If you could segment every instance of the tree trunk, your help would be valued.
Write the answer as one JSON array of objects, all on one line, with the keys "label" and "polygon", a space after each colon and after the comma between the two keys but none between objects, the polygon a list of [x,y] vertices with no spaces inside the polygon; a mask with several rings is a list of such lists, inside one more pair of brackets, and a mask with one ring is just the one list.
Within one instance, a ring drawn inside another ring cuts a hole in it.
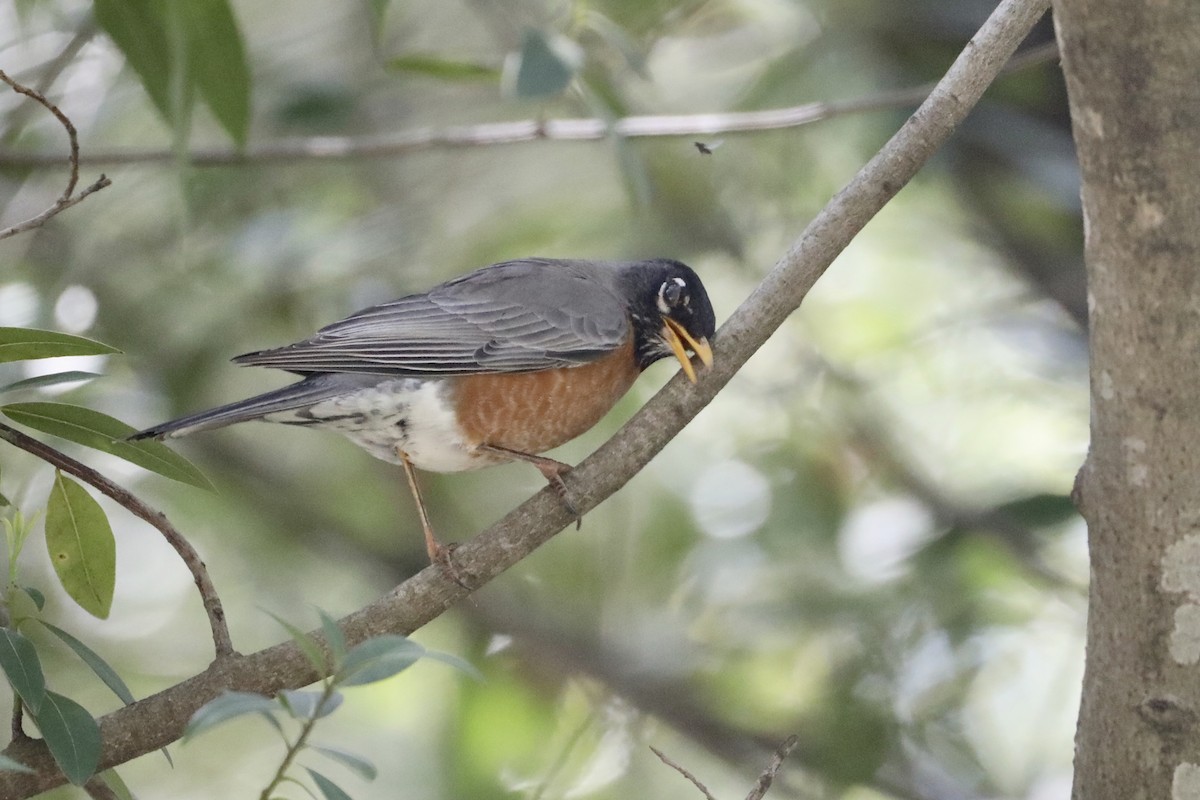
[{"label": "tree trunk", "polygon": [[1092,566],[1086,666],[1076,745],[1075,798],[1200,798],[1200,0],[1055,0],[1054,9],[1080,162],[1089,290],[1092,419],[1090,452],[1077,482],[1077,500],[1088,524]]}]

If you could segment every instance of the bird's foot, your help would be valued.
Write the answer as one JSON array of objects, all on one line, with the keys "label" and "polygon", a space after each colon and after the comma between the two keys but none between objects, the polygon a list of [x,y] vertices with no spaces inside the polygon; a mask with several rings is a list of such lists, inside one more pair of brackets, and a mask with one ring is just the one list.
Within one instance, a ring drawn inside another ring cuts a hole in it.
[{"label": "bird's foot", "polygon": [[459,570],[452,557],[454,551],[458,548],[458,544],[454,542],[443,544],[436,540],[431,540],[427,545],[427,550],[431,563],[439,567],[444,575],[465,589],[472,589],[465,581],[463,573]]},{"label": "bird's foot", "polygon": [[568,512],[574,517],[577,530],[581,528],[582,516],[570,497],[570,493],[562,476],[573,470],[570,465],[550,459],[544,459],[545,464],[541,463],[535,463]]}]

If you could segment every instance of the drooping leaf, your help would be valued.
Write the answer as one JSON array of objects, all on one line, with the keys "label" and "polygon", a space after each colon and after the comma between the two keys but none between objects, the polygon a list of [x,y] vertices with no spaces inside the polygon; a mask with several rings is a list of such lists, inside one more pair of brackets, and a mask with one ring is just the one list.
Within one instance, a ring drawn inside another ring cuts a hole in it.
[{"label": "drooping leaf", "polygon": [[[217,120],[238,144],[244,143],[248,128],[250,80],[241,35],[227,0],[191,0],[185,3],[168,3],[161,0],[95,0],[96,20],[121,51],[140,79],[148,94],[165,119],[175,125],[176,110],[184,112],[172,95],[172,70],[181,68],[185,71],[178,85],[188,103],[198,94],[209,106]],[[172,53],[170,32],[176,24],[182,30],[184,53]],[[179,14],[181,18],[171,19],[169,14]]]},{"label": "drooping leaf", "polygon": [[392,676],[416,663],[426,652],[422,645],[399,635],[387,634],[364,641],[350,650],[341,669],[337,672],[336,681],[344,686],[354,686],[380,681]]},{"label": "drooping leaf", "polygon": [[134,795],[115,769],[110,768],[100,773],[100,777],[114,793],[119,800],[135,800]]},{"label": "drooping leaf", "polygon": [[0,771],[7,771],[34,774],[35,770],[5,755],[0,754]]},{"label": "drooping leaf", "polygon": [[111,690],[127,705],[134,703],[134,697],[123,680],[105,660],[81,641],[62,629],[43,620],[38,621],[68,646],[100,679]]},{"label": "drooping leaf", "polygon": [[42,611],[45,607],[46,599],[44,594],[36,588],[27,586],[21,586],[20,589],[27,594],[35,605],[38,611]]},{"label": "drooping leaf", "polygon": [[559,94],[567,87],[579,68],[582,59],[578,45],[560,36],[550,36],[538,30],[530,28],[524,34],[515,84],[515,95],[524,98],[544,98]]},{"label": "drooping leaf", "polygon": [[310,664],[320,672],[324,672],[328,667],[326,655],[320,645],[312,636],[278,616],[268,611],[269,615],[288,632]]},{"label": "drooping leaf", "polygon": [[307,773],[308,772],[326,800],[351,800],[350,796],[335,783],[320,773],[310,768],[306,768]]},{"label": "drooping leaf", "polygon": [[16,631],[6,628],[0,628],[0,666],[12,687],[32,713],[36,714],[42,706],[46,693],[44,676],[36,650],[32,642],[24,636]]},{"label": "drooping leaf", "polygon": [[16,381],[0,388],[0,393],[10,392],[35,388],[40,388],[67,383],[84,382],[101,376],[97,373],[78,371],[66,371],[58,373],[36,376]]},{"label": "drooping leaf", "polygon": [[117,456],[170,479],[211,491],[214,487],[196,466],[158,441],[125,441],[136,429],[112,417],[92,409],[68,404],[48,402],[9,403],[0,407],[1,412],[17,423]]},{"label": "drooping leaf", "polygon": [[434,56],[418,54],[411,54],[390,59],[385,66],[391,71],[424,76],[451,81],[493,81],[500,79],[500,69],[471,62],[449,60]]},{"label": "drooping leaf", "polygon": [[189,76],[222,127],[239,146],[245,143],[249,125],[251,80],[241,33],[228,0],[190,0],[175,6],[185,16],[183,21],[188,38]]},{"label": "drooping leaf", "polygon": [[343,695],[337,692],[332,693],[326,698],[323,691],[286,690],[279,693],[278,700],[292,717],[300,720],[317,719],[327,716],[340,707],[344,699]]},{"label": "drooping leaf", "polygon": [[450,666],[468,675],[477,681],[482,682],[486,681],[483,674],[473,665],[467,661],[455,655],[438,651],[430,650],[426,650],[423,657],[427,659],[441,662]]},{"label": "drooping leaf", "polygon": [[113,354],[121,351],[103,343],[83,337],[51,331],[10,327],[0,327],[0,362],[6,362],[66,356]]},{"label": "drooping leaf", "polygon": [[46,542],[51,561],[59,580],[67,594],[89,613],[101,619],[106,618],[110,610],[115,586],[116,553],[114,537],[104,511],[83,487],[57,471],[46,511],[45,532]]},{"label": "drooping leaf", "polygon": [[101,754],[101,738],[99,728],[95,720],[87,710],[72,700],[56,693],[47,691],[41,710],[34,717],[52,755],[62,771],[73,784],[82,785],[94,774]]},{"label": "drooping leaf", "polygon": [[310,745],[311,749],[339,763],[353,771],[366,780],[373,781],[377,776],[377,769],[373,763],[357,755],[335,748],[318,745]]},{"label": "drooping leaf", "polygon": [[201,707],[193,714],[187,725],[183,734],[183,739],[188,740],[230,719],[249,714],[259,714],[275,722],[275,715],[279,710],[279,705],[272,699],[260,694],[244,692],[226,691]]},{"label": "drooping leaf", "polygon": [[342,664],[347,653],[347,647],[344,635],[336,621],[323,610],[318,609],[323,635],[333,657],[333,665],[335,669]]}]

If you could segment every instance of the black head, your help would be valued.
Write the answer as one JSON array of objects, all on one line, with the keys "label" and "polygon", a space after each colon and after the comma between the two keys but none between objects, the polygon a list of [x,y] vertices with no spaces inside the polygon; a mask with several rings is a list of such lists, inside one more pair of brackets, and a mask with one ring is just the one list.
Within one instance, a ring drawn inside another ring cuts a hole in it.
[{"label": "black head", "polygon": [[623,293],[630,303],[629,310],[633,321],[635,356],[641,369],[662,358],[675,355],[689,379],[695,382],[696,377],[688,352],[698,356],[706,367],[712,364],[712,354],[709,342],[715,331],[715,316],[707,293],[697,274],[684,263],[667,259],[631,263],[623,272],[621,279]]}]

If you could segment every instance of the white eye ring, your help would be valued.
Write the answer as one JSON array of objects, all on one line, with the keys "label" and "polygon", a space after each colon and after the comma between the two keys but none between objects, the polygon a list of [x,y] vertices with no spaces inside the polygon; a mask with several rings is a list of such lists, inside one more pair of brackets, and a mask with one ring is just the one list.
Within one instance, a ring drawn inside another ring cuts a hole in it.
[{"label": "white eye ring", "polygon": [[[658,309],[663,315],[667,315],[672,307],[682,305],[686,307],[690,304],[690,296],[686,290],[686,282],[681,278],[675,277],[663,283],[660,287],[656,303]],[[668,293],[672,295],[671,299],[667,298]]]}]

